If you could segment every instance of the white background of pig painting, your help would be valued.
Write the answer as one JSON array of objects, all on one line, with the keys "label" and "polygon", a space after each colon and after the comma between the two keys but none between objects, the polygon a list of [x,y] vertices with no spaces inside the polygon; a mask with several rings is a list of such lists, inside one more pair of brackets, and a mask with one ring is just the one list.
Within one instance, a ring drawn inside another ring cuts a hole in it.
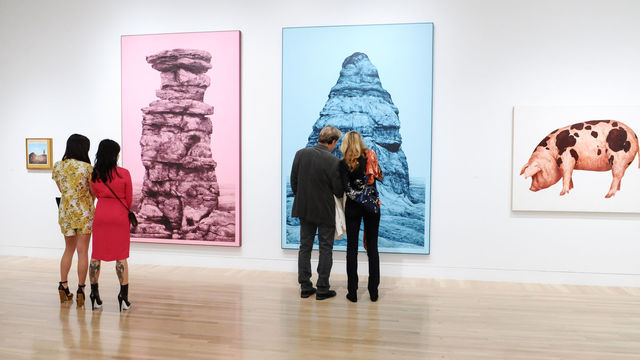
[{"label": "white background of pig painting", "polygon": [[612,181],[612,171],[603,172],[575,170],[572,175],[574,186],[567,195],[560,196],[562,180],[550,187],[536,192],[530,191],[531,178],[526,179],[519,173],[541,140],[553,130],[580,122],[592,120],[616,120],[630,126],[638,135],[640,131],[640,106],[611,106],[607,107],[579,106],[566,107],[552,106],[518,106],[514,108],[513,129],[512,211],[555,211],[640,213],[640,172],[637,155],[627,169],[621,183],[621,187],[614,197],[608,199],[604,198]]}]

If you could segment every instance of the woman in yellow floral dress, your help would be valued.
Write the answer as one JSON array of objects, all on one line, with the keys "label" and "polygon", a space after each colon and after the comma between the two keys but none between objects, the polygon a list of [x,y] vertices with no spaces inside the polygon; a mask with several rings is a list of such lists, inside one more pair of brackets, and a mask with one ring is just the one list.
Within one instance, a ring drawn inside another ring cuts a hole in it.
[{"label": "woman in yellow floral dress", "polygon": [[94,216],[94,200],[90,191],[90,180],[93,169],[90,163],[88,153],[90,146],[90,140],[83,135],[73,134],[68,138],[65,153],[61,161],[55,163],[53,168],[52,177],[60,190],[62,195],[59,207],[59,217],[58,222],[65,239],[65,250],[60,261],[60,273],[61,279],[58,289],[61,302],[72,300],[73,296],[67,284],[67,279],[73,257],[74,252],[78,252],[78,279],[77,302],[78,306],[83,306],[85,297],[84,292],[85,283],[88,270],[88,251],[92,229],[92,224]]}]

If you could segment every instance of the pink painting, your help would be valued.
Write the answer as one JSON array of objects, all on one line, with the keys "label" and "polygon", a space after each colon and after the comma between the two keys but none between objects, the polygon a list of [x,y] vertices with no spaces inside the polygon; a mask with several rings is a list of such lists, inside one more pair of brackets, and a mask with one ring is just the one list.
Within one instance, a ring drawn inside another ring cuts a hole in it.
[{"label": "pink painting", "polygon": [[133,209],[140,223],[131,233],[132,241],[227,246],[240,246],[240,51],[240,31],[234,31],[121,36],[122,72],[122,163],[131,173],[134,190]]}]

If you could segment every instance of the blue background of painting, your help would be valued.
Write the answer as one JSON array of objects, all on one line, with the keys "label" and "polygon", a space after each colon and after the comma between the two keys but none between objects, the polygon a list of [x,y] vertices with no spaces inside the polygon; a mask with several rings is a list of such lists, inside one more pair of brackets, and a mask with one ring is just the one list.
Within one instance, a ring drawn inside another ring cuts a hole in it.
[{"label": "blue background of painting", "polygon": [[47,145],[46,143],[34,142],[29,142],[28,145],[28,154],[30,153],[34,153],[37,155],[47,154]]}]

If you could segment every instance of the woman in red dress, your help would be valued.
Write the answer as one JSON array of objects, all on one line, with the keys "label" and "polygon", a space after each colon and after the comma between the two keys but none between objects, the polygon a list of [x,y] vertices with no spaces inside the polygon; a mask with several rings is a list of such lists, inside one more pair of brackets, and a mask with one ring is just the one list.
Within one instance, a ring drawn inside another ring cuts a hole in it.
[{"label": "woman in red dress", "polygon": [[120,146],[113,140],[106,139],[100,142],[96,155],[96,159],[91,178],[91,190],[98,200],[93,223],[93,245],[89,272],[91,287],[90,297],[92,304],[92,309],[100,308],[102,304],[98,289],[98,283],[101,261],[116,261],[115,269],[120,283],[120,291],[118,298],[120,311],[129,309],[131,305],[128,299],[128,262],[130,243],[130,226],[128,218],[129,209],[132,202],[132,185],[129,171],[116,165],[119,157]]}]

